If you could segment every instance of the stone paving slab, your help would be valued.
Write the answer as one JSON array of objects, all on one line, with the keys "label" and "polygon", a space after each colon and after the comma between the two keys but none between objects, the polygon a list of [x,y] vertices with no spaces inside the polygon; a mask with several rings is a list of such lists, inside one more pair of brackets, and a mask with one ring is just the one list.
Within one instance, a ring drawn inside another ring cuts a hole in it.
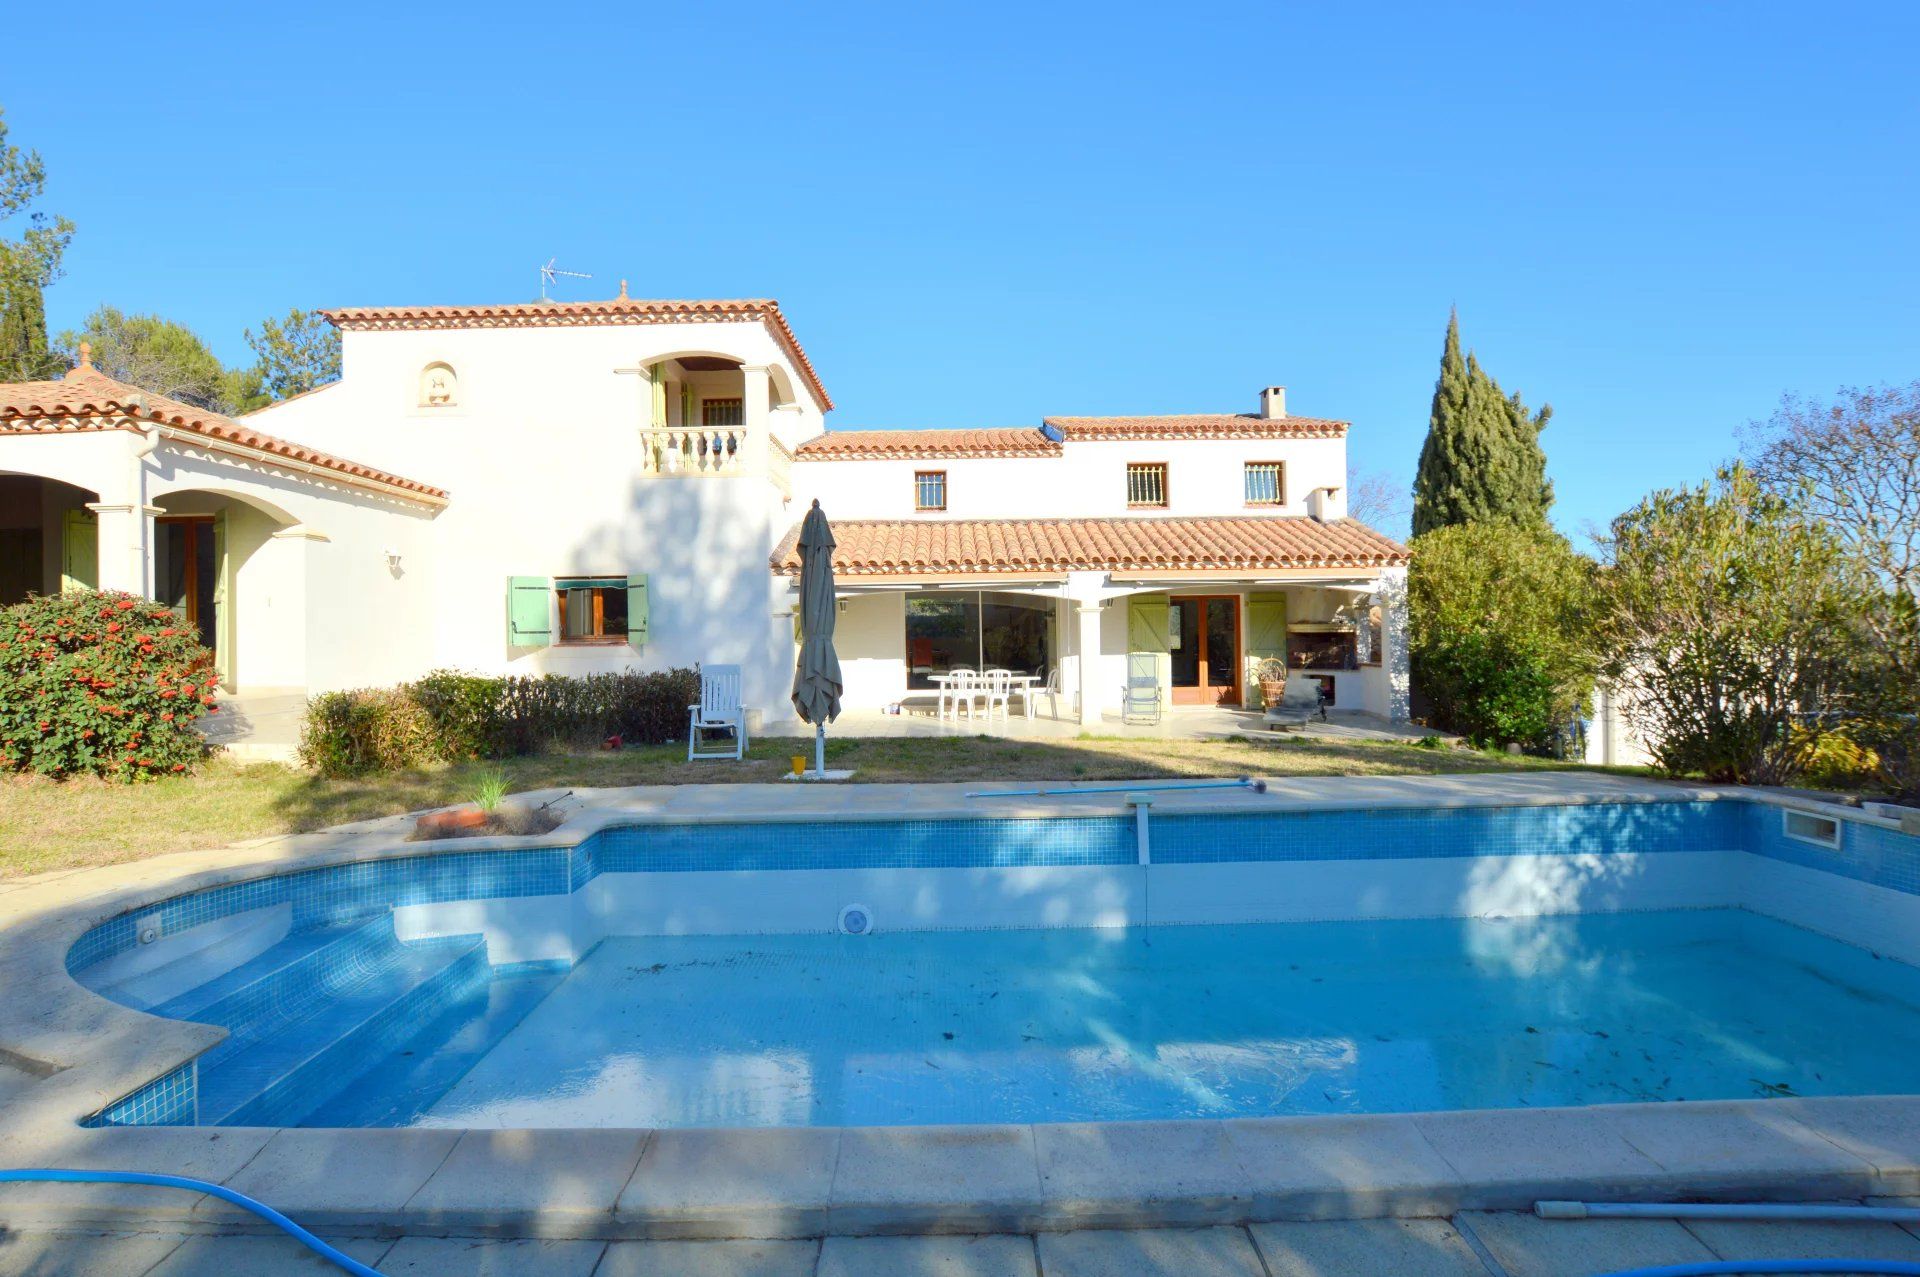
[{"label": "stone paving slab", "polygon": [[1240,1155],[1219,1122],[1130,1122],[1038,1125],[1034,1129],[1048,1224],[1053,1227],[1107,1227],[1192,1225],[1238,1221],[1249,1216],[1253,1206],[1253,1189]]},{"label": "stone paving slab", "polygon": [[[259,1236],[209,1236],[188,1237],[143,1277],[239,1277],[243,1274],[271,1274],[276,1277],[341,1277],[341,1270],[289,1236],[277,1233]],[[385,1240],[326,1239],[349,1257],[370,1265],[382,1265],[384,1256],[393,1243]]]},{"label": "stone paving slab", "polygon": [[847,1128],[842,1135],[829,1208],[830,1231],[837,1233],[900,1232],[973,1232],[1020,1231],[1033,1227],[1041,1214],[1043,1198],[1032,1126],[964,1126],[950,1127]]},{"label": "stone paving slab", "polygon": [[1453,1169],[1458,1180],[1473,1187],[1473,1200],[1461,1204],[1515,1209],[1528,1208],[1538,1199],[1577,1196],[1590,1201],[1640,1193],[1662,1176],[1664,1169],[1609,1127],[1603,1108],[1536,1110],[1476,1110],[1417,1115],[1413,1120],[1418,1131]]},{"label": "stone paving slab", "polygon": [[1037,1277],[1034,1245],[1030,1237],[1014,1235],[961,1236],[828,1237],[822,1244],[816,1277]]},{"label": "stone paving slab", "polygon": [[442,1225],[457,1233],[500,1233],[512,1236],[582,1236],[611,1218],[617,1200],[635,1172],[652,1132],[625,1130],[471,1130],[459,1134],[457,1144],[403,1208],[408,1218],[422,1224]]},{"label": "stone paving slab", "polygon": [[1368,1274],[1397,1277],[1488,1277],[1488,1270],[1473,1249],[1445,1219],[1413,1218],[1257,1224],[1249,1230],[1269,1272],[1287,1277],[1364,1277]]},{"label": "stone paving slab", "polygon": [[1875,1174],[1870,1163],[1794,1119],[1792,1112],[1763,1103],[1695,1103],[1678,1117],[1668,1105],[1630,1105],[1598,1110],[1600,1119],[1636,1149],[1670,1172],[1686,1175],[1697,1193],[1736,1192],[1751,1199],[1762,1199],[1784,1188],[1796,1201],[1858,1193],[1863,1177]]},{"label": "stone paving slab", "polygon": [[1037,1238],[1041,1269],[1049,1277],[1266,1277],[1266,1271],[1247,1231],[1239,1228],[1213,1227],[1187,1230],[1095,1230],[1040,1234]]},{"label": "stone paving slab", "polygon": [[1382,1214],[1449,1214],[1460,1206],[1460,1176],[1406,1117],[1396,1115],[1290,1121],[1269,1119],[1236,1119],[1219,1122],[1245,1173],[1245,1182],[1254,1196],[1252,1219],[1298,1219],[1360,1217]]},{"label": "stone paving slab", "polygon": [[603,1242],[409,1237],[395,1241],[377,1265],[383,1277],[594,1277],[607,1246]]},{"label": "stone paving slab", "polygon": [[[280,1129],[250,1162],[224,1182],[225,1187],[270,1205],[293,1218],[337,1227],[358,1225],[395,1226],[401,1214],[395,1203],[405,1204],[447,1159],[462,1133],[450,1130],[302,1129]],[[254,1227],[260,1224],[254,1216],[218,1199],[203,1198],[194,1211],[195,1218]]]},{"label": "stone paving slab", "polygon": [[822,1243],[810,1240],[713,1241],[659,1241],[615,1242],[609,1245],[594,1277],[813,1277]]},{"label": "stone paving slab", "polygon": [[1543,1220],[1527,1212],[1467,1212],[1455,1218],[1456,1226],[1472,1232],[1507,1273],[1507,1277],[1578,1277],[1624,1269],[1716,1260],[1717,1256],[1679,1223],[1669,1220],[1596,1220],[1574,1221]]},{"label": "stone paving slab", "polygon": [[1816,1258],[1893,1260],[1920,1263],[1920,1239],[1893,1223],[1797,1221],[1724,1221],[1684,1220],[1684,1227],[1723,1260],[1797,1259]]},{"label": "stone paving slab", "polygon": [[631,1235],[666,1238],[714,1236],[775,1238],[820,1236],[827,1231],[828,1210],[842,1133],[837,1127],[657,1131],[615,1206],[615,1227]]},{"label": "stone paving slab", "polygon": [[0,1227],[0,1277],[142,1277],[183,1243],[180,1235],[135,1232],[83,1233],[11,1231]]}]

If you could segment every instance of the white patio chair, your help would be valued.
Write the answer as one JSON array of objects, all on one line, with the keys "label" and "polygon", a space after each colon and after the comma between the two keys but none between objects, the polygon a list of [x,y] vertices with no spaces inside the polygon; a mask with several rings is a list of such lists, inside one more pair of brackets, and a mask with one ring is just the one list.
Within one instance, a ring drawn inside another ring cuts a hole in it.
[{"label": "white patio chair", "polygon": [[1059,703],[1062,692],[1059,666],[1055,665],[1048,671],[1043,684],[1037,687],[1029,683],[1022,688],[1021,693],[1027,718],[1031,720],[1034,716],[1035,702],[1042,697],[1049,698],[1051,718],[1059,719]]},{"label": "white patio chair", "polygon": [[1002,668],[995,668],[984,671],[981,677],[981,695],[986,713],[990,722],[997,704],[1003,718],[1009,717],[1012,682],[1012,671]]},{"label": "white patio chair", "polygon": [[1158,673],[1158,657],[1153,653],[1129,653],[1128,680],[1123,691],[1122,710],[1123,723],[1143,725],[1158,724],[1162,713],[1162,693]]},{"label": "white patio chair", "polygon": [[[737,761],[743,759],[748,743],[748,733],[741,695],[741,673],[739,665],[702,665],[701,670],[701,700],[690,707],[690,720],[688,760],[730,758]],[[702,749],[702,732],[730,732],[731,740],[717,749]]]},{"label": "white patio chair", "polygon": [[972,673],[968,667],[956,666],[943,671],[936,683],[938,689],[937,716],[943,722],[950,712],[957,718],[962,689],[966,686]]}]

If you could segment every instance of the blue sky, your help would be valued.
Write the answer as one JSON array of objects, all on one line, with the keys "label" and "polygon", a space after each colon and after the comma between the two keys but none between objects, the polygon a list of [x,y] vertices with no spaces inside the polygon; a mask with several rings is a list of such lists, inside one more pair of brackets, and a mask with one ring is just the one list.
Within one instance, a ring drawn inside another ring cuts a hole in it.
[{"label": "blue sky", "polygon": [[1605,521],[1652,487],[1696,480],[1733,451],[1736,426],[1769,413],[1782,394],[1920,377],[1920,101],[1911,79],[1920,5],[1432,4],[694,6],[92,6],[86,38],[110,76],[14,75],[0,82],[14,141],[40,149],[52,174],[46,205],[79,223],[67,277],[48,295],[56,329],[102,301],[179,318],[238,361],[244,326],[291,306],[512,301],[533,296],[544,260],[596,275],[557,296],[611,296],[624,276],[637,296],[777,296],[839,403],[833,425],[1006,425],[1059,413],[1251,410],[1259,385],[1286,383],[1294,412],[1351,418],[1354,465],[1412,479],[1448,307],[1458,305],[1466,338],[1505,387],[1557,409],[1545,441],[1567,531]]}]

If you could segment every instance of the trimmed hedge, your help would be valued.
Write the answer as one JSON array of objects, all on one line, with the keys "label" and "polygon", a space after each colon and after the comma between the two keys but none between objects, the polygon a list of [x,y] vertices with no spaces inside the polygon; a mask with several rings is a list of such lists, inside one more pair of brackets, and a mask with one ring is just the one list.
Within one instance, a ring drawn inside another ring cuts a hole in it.
[{"label": "trimmed hedge", "polygon": [[435,762],[528,755],[552,748],[591,746],[617,734],[627,743],[660,743],[685,740],[688,706],[699,699],[698,671],[676,669],[662,672],[623,672],[583,676],[488,676],[448,670],[435,671],[414,682],[389,689],[367,689],[321,694],[310,699],[300,745],[301,761],[327,776],[343,776],[420,766]]},{"label": "trimmed hedge", "polygon": [[29,771],[53,777],[92,774],[129,781],[188,771],[208,750],[193,722],[215,709],[213,655],[179,614],[155,602],[124,593],[78,590],[36,597],[0,610],[0,770]]}]

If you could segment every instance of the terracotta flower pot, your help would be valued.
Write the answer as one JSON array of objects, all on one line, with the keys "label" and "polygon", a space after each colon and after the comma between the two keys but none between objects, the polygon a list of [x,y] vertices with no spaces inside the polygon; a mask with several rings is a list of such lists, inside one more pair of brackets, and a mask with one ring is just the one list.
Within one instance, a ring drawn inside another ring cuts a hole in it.
[{"label": "terracotta flower pot", "polygon": [[428,813],[416,820],[416,831],[422,834],[449,833],[477,828],[487,822],[490,813],[478,807],[470,806]]}]

